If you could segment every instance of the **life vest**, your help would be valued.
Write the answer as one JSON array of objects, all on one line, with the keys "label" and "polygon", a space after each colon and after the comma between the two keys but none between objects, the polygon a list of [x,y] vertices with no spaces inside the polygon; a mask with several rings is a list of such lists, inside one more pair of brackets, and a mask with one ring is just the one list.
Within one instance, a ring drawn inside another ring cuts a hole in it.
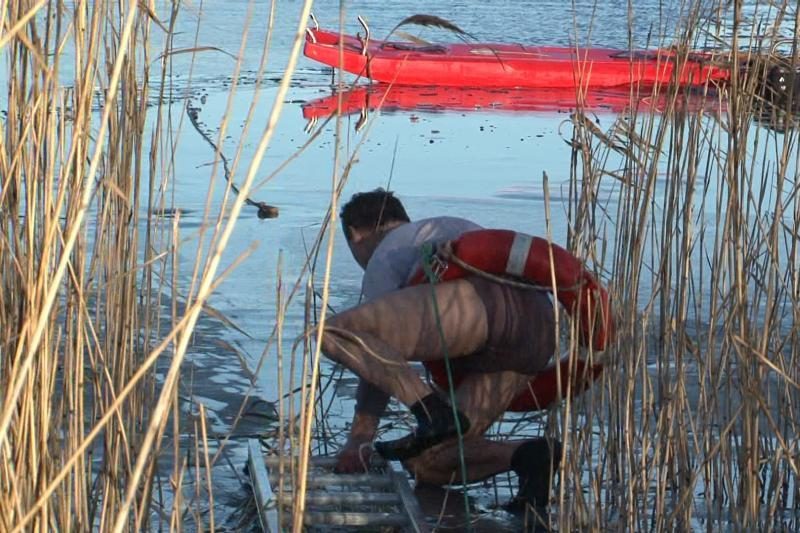
[{"label": "life vest", "polygon": [[[544,239],[509,230],[487,229],[467,232],[447,244],[438,259],[442,262],[436,270],[438,281],[448,281],[469,275],[470,271],[460,266],[458,261],[483,272],[517,279],[552,290],[572,318],[577,321],[581,344],[597,351],[604,351],[613,338],[614,328],[609,294],[586,269],[581,261],[565,249]],[[581,358],[566,356],[558,362],[550,365],[531,378],[528,391],[522,393],[510,403],[508,411],[525,412],[546,408],[559,398],[559,374],[561,383],[562,396],[577,395],[588,387],[602,373],[602,364],[590,365]],[[437,386],[447,389],[449,384],[444,360],[424,362]],[[421,268],[412,279],[410,286],[427,281],[426,273]],[[453,372],[454,386],[464,378],[457,372]]]}]

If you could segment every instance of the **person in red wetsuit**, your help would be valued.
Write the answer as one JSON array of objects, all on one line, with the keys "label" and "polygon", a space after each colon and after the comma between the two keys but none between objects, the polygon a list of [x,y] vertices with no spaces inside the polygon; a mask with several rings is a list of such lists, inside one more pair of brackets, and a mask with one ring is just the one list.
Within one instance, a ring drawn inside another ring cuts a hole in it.
[{"label": "person in red wetsuit", "polygon": [[[354,417],[346,444],[338,455],[338,472],[359,472],[368,461],[380,418],[391,395],[407,406],[416,418],[416,430],[398,440],[374,442],[374,450],[388,460],[401,460],[420,482],[442,485],[462,481],[457,434],[462,432],[467,483],[511,470],[518,474],[521,486],[514,503],[533,506],[539,514],[545,516],[554,466],[561,456],[560,443],[541,438],[522,440],[488,440],[483,433],[500,418],[514,399],[528,389],[530,378],[546,366],[555,352],[554,305],[547,292],[528,290],[472,276],[431,285],[407,286],[421,265],[421,248],[428,243],[440,244],[481,227],[467,220],[453,217],[438,217],[411,222],[401,202],[390,192],[381,189],[355,194],[341,210],[341,221],[352,256],[364,270],[362,288],[364,303],[328,318],[322,342],[322,353],[360,376]],[[446,392],[434,390],[409,363],[442,360],[446,355],[462,379],[455,391],[455,410]]]}]

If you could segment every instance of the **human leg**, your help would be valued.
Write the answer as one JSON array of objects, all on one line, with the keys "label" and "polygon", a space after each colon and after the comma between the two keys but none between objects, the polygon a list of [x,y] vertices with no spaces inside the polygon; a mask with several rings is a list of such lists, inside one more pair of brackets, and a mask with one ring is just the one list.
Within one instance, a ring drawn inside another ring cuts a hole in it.
[{"label": "human leg", "polygon": [[397,398],[411,408],[418,421],[417,430],[401,443],[396,443],[393,449],[380,449],[386,457],[399,458],[409,457],[449,436],[468,430],[469,422],[462,414],[454,413],[449,403],[431,389],[407,363],[411,360],[427,360],[448,355],[456,359],[474,351],[485,344],[486,328],[486,315],[481,301],[471,285],[461,280],[435,286],[432,291],[430,286],[415,287],[399,291],[331,318],[323,338],[323,351],[331,358],[342,363],[368,382]]},{"label": "human leg", "polygon": [[[540,370],[545,367],[555,350],[555,330],[552,302],[545,293],[536,290],[522,289],[476,277],[465,278],[475,291],[486,313],[486,341],[482,349],[467,355],[451,359],[450,364],[453,375],[465,380],[459,388],[460,399],[457,406],[469,419],[473,428],[483,428],[473,434],[480,435],[492,422],[498,418],[516,396],[527,392],[528,381]],[[399,440],[375,445],[385,458],[404,460],[412,456],[408,450],[413,450],[414,435]],[[441,388],[449,387],[445,366],[440,363],[438,368],[430,368],[435,381]]]},{"label": "human leg", "polygon": [[450,357],[465,372],[494,372],[505,370],[532,375],[545,366],[553,354],[555,334],[552,304],[549,298],[541,291],[520,289],[473,276],[433,286],[416,286],[397,291],[329,318],[323,338],[323,352],[408,406],[430,393],[431,389],[406,362],[411,361],[434,361]]},{"label": "human leg", "polygon": [[467,483],[473,483],[510,470],[511,458],[517,447],[525,441],[509,441],[491,440],[481,436],[464,437],[461,450],[456,440],[449,440],[426,450],[416,457],[404,462],[407,469],[414,475],[416,482],[440,486],[463,483],[461,472],[461,453],[463,452]]},{"label": "human leg", "polygon": [[[437,285],[414,287],[395,292],[332,318],[323,338],[323,351],[381,389],[393,395],[411,408],[419,423],[418,431],[402,439],[376,446],[385,457],[392,459],[407,459],[460,430],[466,432],[466,422],[433,392],[406,363],[411,360],[431,361],[449,357],[456,366],[479,375],[492,375],[491,369],[508,369],[517,375],[534,373],[544,367],[553,353],[554,333],[551,301],[540,292],[514,288],[477,278],[467,278]],[[466,386],[472,401],[469,417],[477,417],[472,426],[485,429],[507,406],[513,397],[498,395],[501,384],[494,383],[484,390],[474,386]],[[487,408],[491,415],[480,413]]]},{"label": "human leg", "polygon": [[[480,436],[501,415],[516,396],[526,390],[531,376],[546,366],[555,349],[555,336],[552,303],[545,293],[534,290],[521,289],[489,281],[479,277],[470,277],[465,279],[475,292],[485,312],[486,324],[485,343],[478,351],[452,358],[451,364],[463,378],[456,395],[459,413],[465,413],[471,428],[455,428],[471,436]],[[412,410],[422,424],[415,433],[394,441],[376,443],[376,448],[386,459],[409,459],[429,447],[430,443],[423,439],[427,414],[433,426],[437,420],[448,421],[450,407],[435,395],[429,395]],[[475,443],[473,470],[489,475],[510,468],[503,454],[489,460],[480,443]],[[450,468],[445,460],[444,469]],[[497,369],[508,369],[504,373]]]},{"label": "human leg", "polygon": [[446,352],[450,358],[458,358],[477,351],[485,344],[487,331],[486,314],[481,300],[472,285],[463,279],[434,286],[433,295],[429,286],[410,287],[348,310],[330,318],[323,336],[322,350],[330,358],[342,364],[363,378],[409,406],[430,394],[432,390],[409,365],[407,361],[422,361],[442,358]]},{"label": "human leg", "polygon": [[[507,371],[492,373],[471,373],[466,376],[456,391],[456,404],[459,410],[467,415],[471,423],[469,430],[465,432],[462,444],[467,473],[467,482],[474,482],[511,469],[511,458],[515,450],[523,441],[498,441],[486,439],[484,435],[493,422],[499,420],[514,397],[527,387],[529,376],[513,372]],[[407,468],[413,473],[418,481],[433,484],[447,484],[461,481],[461,452],[457,439],[450,439],[404,463]]]},{"label": "human leg", "polygon": [[[491,424],[500,418],[511,400],[528,387],[529,376],[511,372],[469,374],[458,388],[456,396],[459,409],[468,415],[474,424],[464,436],[461,447],[456,439],[450,439],[423,452],[418,456],[404,463],[407,469],[414,474],[418,483],[446,485],[464,482],[471,483],[512,470],[518,477],[519,490],[507,507],[510,511],[523,512],[530,508],[529,520],[536,531],[547,531],[549,499],[553,476],[558,468],[562,453],[560,442],[541,438],[499,441],[485,438],[484,434]],[[466,479],[462,479],[462,453],[465,474]]]}]

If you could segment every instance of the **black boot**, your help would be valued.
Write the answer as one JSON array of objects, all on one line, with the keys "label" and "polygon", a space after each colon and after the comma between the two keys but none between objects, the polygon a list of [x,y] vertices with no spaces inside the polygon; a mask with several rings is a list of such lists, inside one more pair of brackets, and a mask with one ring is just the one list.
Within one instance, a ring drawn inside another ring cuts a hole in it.
[{"label": "black boot", "polygon": [[549,500],[553,472],[558,468],[562,452],[561,442],[539,438],[522,444],[516,449],[511,459],[511,468],[519,477],[519,491],[517,495],[507,506],[507,510],[514,512],[524,512],[529,505],[532,509],[531,521],[535,532],[549,531],[549,518],[548,514]]},{"label": "black boot", "polygon": [[459,429],[463,435],[469,428],[469,422],[466,416],[457,411],[460,428],[457,427],[452,406],[436,393],[432,393],[418,401],[409,408],[415,416],[417,421],[417,428],[413,433],[396,440],[375,443],[375,450],[387,460],[405,460],[417,456],[425,450],[433,446],[457,435]]}]

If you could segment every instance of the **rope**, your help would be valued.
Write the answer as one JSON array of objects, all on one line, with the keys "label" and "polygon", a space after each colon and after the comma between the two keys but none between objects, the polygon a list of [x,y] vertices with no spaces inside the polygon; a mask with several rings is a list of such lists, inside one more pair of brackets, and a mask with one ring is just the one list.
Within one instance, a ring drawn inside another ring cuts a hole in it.
[{"label": "rope", "polygon": [[[224,172],[224,176],[230,187],[237,196],[241,193],[231,179],[230,170],[227,158],[211,139],[205,131],[200,127],[198,119],[198,108],[187,105],[186,108],[189,119],[196,130],[201,136],[212,148],[216,154],[218,154],[222,163]],[[257,215],[259,219],[277,218],[279,211],[277,207],[261,202],[257,202],[249,198],[245,198],[246,204],[257,208]]]},{"label": "rope", "polygon": [[[462,269],[470,273],[484,278],[494,282],[525,290],[535,290],[545,292],[554,292],[552,285],[540,285],[493,274],[477,268],[464,261],[453,253],[449,242],[440,247],[434,255],[444,261],[453,263]],[[558,287],[558,292],[567,291],[576,291],[581,289],[584,283],[580,283],[567,287]]]},{"label": "rope", "polygon": [[429,283],[435,315],[437,328],[441,339],[448,382],[448,389],[452,411],[456,426],[459,457],[466,517],[466,522],[468,526],[468,531],[472,531],[469,501],[467,487],[467,472],[463,441],[463,434],[457,409],[451,365],[437,299],[435,290],[435,286],[439,281],[439,277],[432,267],[436,254],[432,243],[425,243],[422,248],[422,264],[425,275]]}]

